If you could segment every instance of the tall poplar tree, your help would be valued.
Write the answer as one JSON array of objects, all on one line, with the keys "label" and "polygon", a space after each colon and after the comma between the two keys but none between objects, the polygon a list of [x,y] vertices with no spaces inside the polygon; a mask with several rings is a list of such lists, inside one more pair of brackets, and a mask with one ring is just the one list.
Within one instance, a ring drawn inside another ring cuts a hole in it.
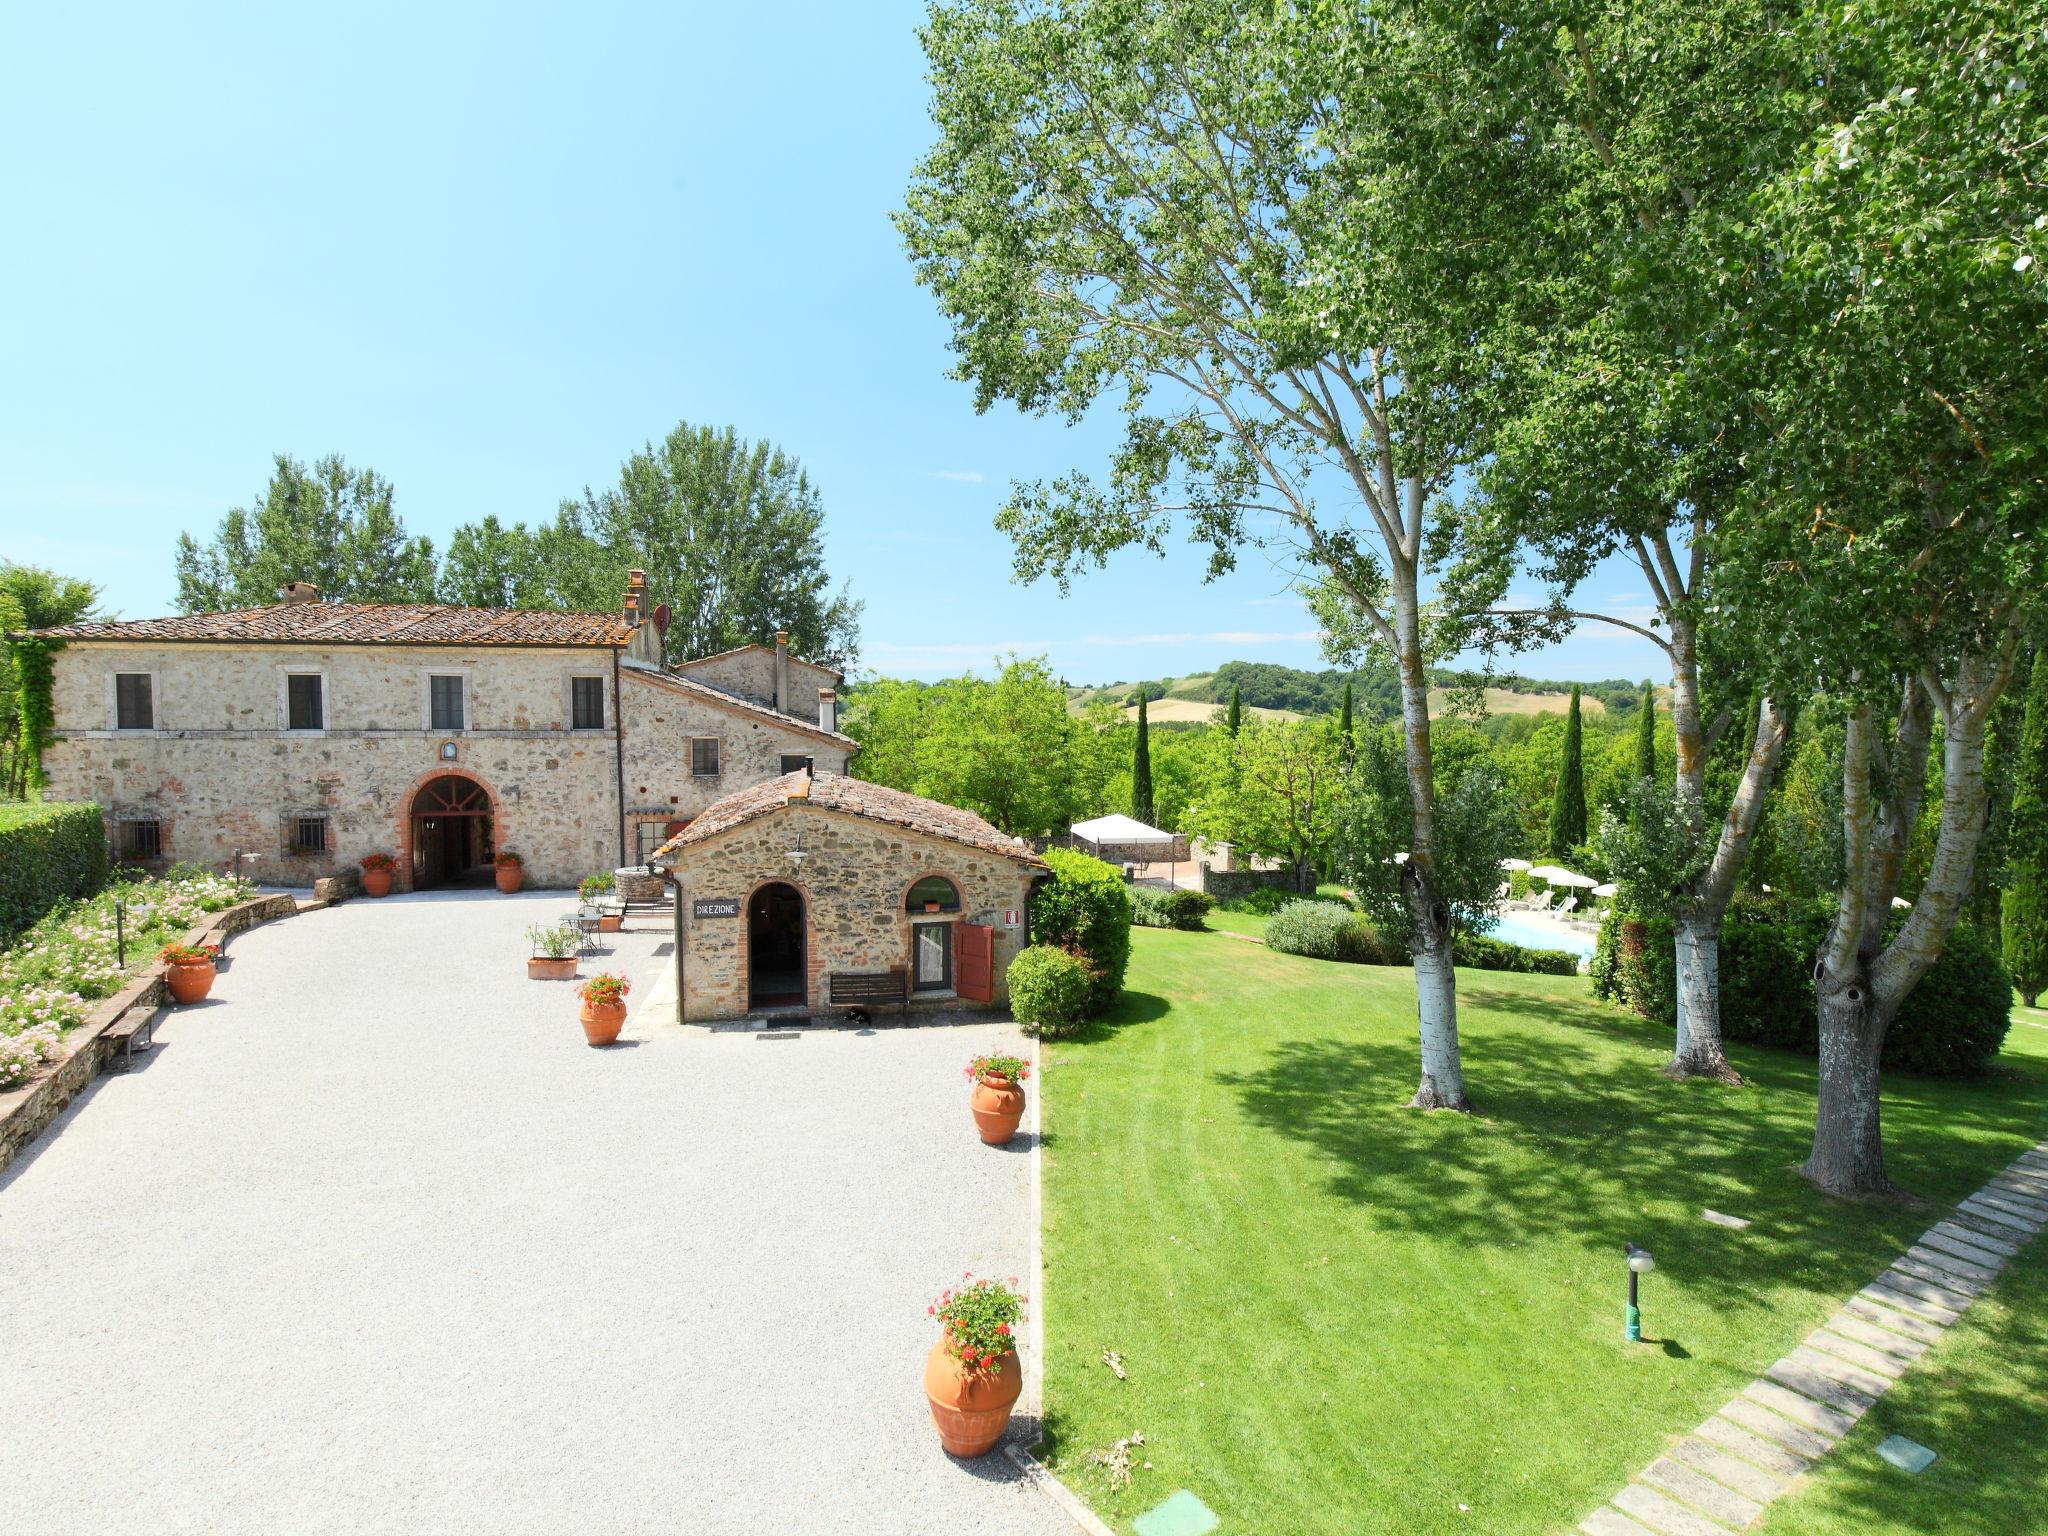
[{"label": "tall poplar tree", "polygon": [[1564,858],[1587,840],[1587,811],[1584,776],[1581,689],[1575,684],[1571,691],[1565,725],[1561,763],[1551,805],[1548,833],[1549,852],[1555,858]]},{"label": "tall poplar tree", "polygon": [[1636,772],[1638,777],[1655,780],[1657,776],[1655,695],[1652,681],[1645,678],[1641,690],[1635,740],[1636,754]]},{"label": "tall poplar tree", "polygon": [[1132,802],[1132,816],[1139,821],[1151,825],[1155,814],[1152,778],[1147,704],[1143,691],[1139,694],[1136,734],[1133,757]]},{"label": "tall poplar tree", "polygon": [[2016,988],[2029,1008],[2048,985],[2048,647],[2035,654],[2025,704],[2007,838],[2006,877],[2002,897],[2003,959]]},{"label": "tall poplar tree", "polygon": [[1356,746],[1354,733],[1353,696],[1353,683],[1348,677],[1345,682],[1339,721],[1339,747],[1344,762],[1347,767],[1354,761]]}]

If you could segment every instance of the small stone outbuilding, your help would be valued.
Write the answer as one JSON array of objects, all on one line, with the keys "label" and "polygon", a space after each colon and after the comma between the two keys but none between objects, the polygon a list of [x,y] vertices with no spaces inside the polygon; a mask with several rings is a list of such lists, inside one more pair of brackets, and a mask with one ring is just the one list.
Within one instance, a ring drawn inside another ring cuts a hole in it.
[{"label": "small stone outbuilding", "polygon": [[682,916],[681,1017],[691,1022],[782,1011],[823,1012],[856,1004],[873,1010],[1007,1001],[1005,972],[1025,942],[1031,889],[1049,870],[1034,851],[967,811],[839,774],[800,770],[731,794],[710,806],[654,856],[679,883]]}]

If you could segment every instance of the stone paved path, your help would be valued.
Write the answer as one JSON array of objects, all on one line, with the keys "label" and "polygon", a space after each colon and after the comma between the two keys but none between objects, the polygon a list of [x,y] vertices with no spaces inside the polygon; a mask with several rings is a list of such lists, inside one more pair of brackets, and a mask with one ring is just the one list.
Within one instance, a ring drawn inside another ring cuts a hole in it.
[{"label": "stone paved path", "polygon": [[2021,1157],[1934,1225],[1894,1264],[1716,1414],[1644,1469],[1605,1506],[1580,1523],[1585,1536],[1725,1536],[1752,1523],[1768,1503],[1835,1445],[2048,1221],[2048,1141]]}]

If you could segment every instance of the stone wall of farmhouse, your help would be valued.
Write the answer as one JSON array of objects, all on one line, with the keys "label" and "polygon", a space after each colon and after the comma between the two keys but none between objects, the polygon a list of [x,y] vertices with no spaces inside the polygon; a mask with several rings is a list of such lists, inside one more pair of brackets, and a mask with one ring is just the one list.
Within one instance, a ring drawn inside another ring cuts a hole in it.
[{"label": "stone wall of farmhouse", "polygon": [[[694,679],[762,704],[773,705],[775,686],[775,653],[771,647],[752,647],[699,661],[682,663],[681,669]],[[781,711],[815,723],[818,719],[818,689],[838,687],[837,679],[829,669],[791,656],[788,661],[790,698],[782,704]]]},{"label": "stone wall of farmhouse", "polygon": [[[607,649],[251,646],[76,641],[56,654],[53,696],[58,739],[44,755],[48,798],[99,801],[113,822],[154,818],[161,827],[164,860],[221,865],[238,850],[255,855],[243,872],[262,882],[306,887],[377,851],[400,855],[403,887],[413,793],[444,772],[479,782],[492,798],[496,846],[521,853],[529,885],[566,886],[619,862],[619,787],[614,745],[611,654]],[[627,858],[637,858],[636,810],[662,820],[692,816],[712,799],[780,771],[781,755],[815,754],[821,767],[843,768],[823,742],[690,699],[625,672]],[[141,671],[151,675],[155,725],[147,731],[115,730],[113,676]],[[302,670],[323,676],[324,728],[303,733],[286,730],[286,676]],[[449,672],[464,678],[465,724],[461,731],[428,729],[428,677]],[[570,728],[571,677],[600,677],[607,695],[603,729]],[[329,852],[310,856],[288,853],[292,820],[316,813],[328,817]],[[691,775],[691,737],[719,738],[721,773],[713,780]]]},{"label": "stone wall of farmhouse", "polygon": [[[737,1017],[747,1013],[747,904],[761,885],[777,881],[793,886],[805,897],[808,1006],[821,1012],[829,1006],[827,978],[832,971],[877,972],[910,965],[913,921],[965,921],[993,926],[996,1001],[1006,1001],[1005,971],[1024,944],[1024,929],[1002,925],[1006,909],[1022,914],[1036,870],[1017,861],[897,827],[797,803],[701,844],[688,846],[673,869],[683,882],[686,920],[685,963],[685,1017],[692,1022]],[[904,903],[910,885],[929,875],[945,875],[961,890],[961,911],[941,914],[908,913]],[[690,914],[697,899],[726,898],[740,902],[739,917],[697,918]],[[800,872],[794,872],[787,853],[800,831],[807,854]]]}]

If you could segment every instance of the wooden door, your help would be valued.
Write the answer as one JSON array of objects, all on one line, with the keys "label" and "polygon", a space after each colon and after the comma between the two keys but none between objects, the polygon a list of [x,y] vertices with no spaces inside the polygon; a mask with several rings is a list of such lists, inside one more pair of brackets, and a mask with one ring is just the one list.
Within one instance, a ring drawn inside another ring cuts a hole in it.
[{"label": "wooden door", "polygon": [[993,974],[993,926],[961,923],[956,925],[955,953],[956,991],[960,998],[987,1004],[994,1001]]}]

